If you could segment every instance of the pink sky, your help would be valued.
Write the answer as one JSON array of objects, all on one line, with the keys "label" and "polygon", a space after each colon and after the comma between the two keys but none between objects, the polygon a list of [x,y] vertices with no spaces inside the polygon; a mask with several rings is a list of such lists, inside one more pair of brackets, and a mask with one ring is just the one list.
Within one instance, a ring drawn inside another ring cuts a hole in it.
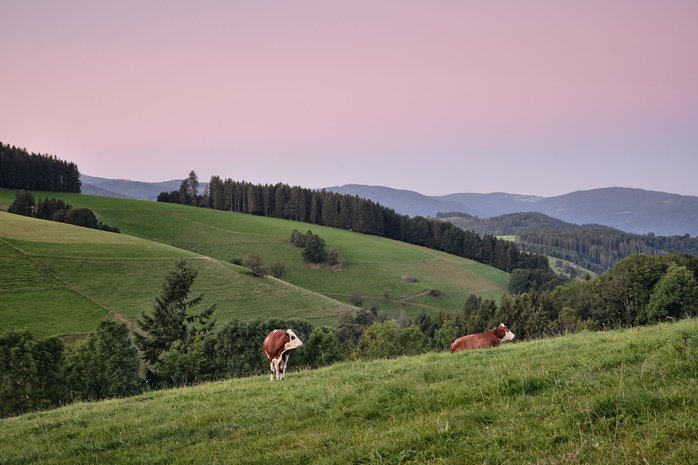
[{"label": "pink sky", "polygon": [[354,183],[387,185],[435,195],[456,192],[504,192],[551,195],[598,187],[627,186],[698,196],[698,2],[692,1],[403,1],[230,2],[116,2],[1,2],[0,141],[76,162],[85,175],[152,181],[182,178],[193,168],[204,181],[213,174],[261,183],[283,182],[316,187]]}]

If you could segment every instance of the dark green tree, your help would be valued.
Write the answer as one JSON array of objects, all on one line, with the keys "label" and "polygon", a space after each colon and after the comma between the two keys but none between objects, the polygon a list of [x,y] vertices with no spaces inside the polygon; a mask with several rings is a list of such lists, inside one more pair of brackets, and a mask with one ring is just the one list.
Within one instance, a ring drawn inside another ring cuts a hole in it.
[{"label": "dark green tree", "polygon": [[14,202],[10,206],[8,210],[11,213],[17,214],[25,216],[34,216],[36,204],[33,194],[30,192],[21,190],[16,193]]},{"label": "dark green tree", "polygon": [[140,362],[138,352],[130,338],[128,328],[124,324],[103,319],[85,341],[79,342],[71,348],[66,359],[66,379],[73,398],[78,399],[97,399],[132,395],[139,391],[141,382],[139,375]]},{"label": "dark green tree", "polygon": [[648,321],[652,323],[669,318],[678,318],[685,315],[695,315],[698,308],[698,285],[692,273],[684,266],[671,265],[655,286],[653,290],[647,306],[647,313]]},{"label": "dark green tree", "polygon": [[342,355],[339,340],[334,330],[325,326],[313,329],[308,339],[305,343],[304,356],[306,363],[312,367],[326,366],[339,361],[342,359]]},{"label": "dark green tree", "polygon": [[203,301],[203,293],[189,300],[190,292],[198,273],[183,259],[178,259],[172,269],[168,270],[165,275],[160,293],[154,300],[152,312],[148,314],[143,312],[137,323],[144,334],[136,334],[136,341],[147,363],[156,368],[160,362],[160,356],[169,350],[175,342],[179,342],[180,350],[184,350],[194,341],[197,336],[209,334],[213,329],[215,322],[212,317],[215,308],[215,304],[197,314],[189,312]]},{"label": "dark green tree", "polygon": [[325,246],[325,242],[320,236],[313,234],[310,230],[306,235],[306,245],[302,254],[305,262],[310,263],[322,263],[327,261],[328,255]]},{"label": "dark green tree", "polygon": [[363,334],[359,342],[355,355],[358,358],[370,359],[394,357],[400,355],[402,351],[402,346],[400,338],[401,331],[394,319],[379,323],[375,323],[368,328]]},{"label": "dark green tree", "polygon": [[37,341],[28,330],[12,330],[0,336],[0,416],[5,416],[17,414],[38,408],[44,408],[58,404],[63,398],[63,384],[62,371],[64,347],[62,341],[55,337]]}]

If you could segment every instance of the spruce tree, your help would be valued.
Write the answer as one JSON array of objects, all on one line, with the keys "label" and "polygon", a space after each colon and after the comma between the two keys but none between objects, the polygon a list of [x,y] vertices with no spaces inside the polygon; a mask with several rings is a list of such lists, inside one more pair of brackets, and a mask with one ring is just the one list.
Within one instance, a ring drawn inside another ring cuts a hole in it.
[{"label": "spruce tree", "polygon": [[215,304],[197,314],[188,312],[203,301],[204,296],[201,294],[189,300],[189,293],[198,273],[183,259],[179,259],[169,271],[165,274],[160,295],[155,298],[151,314],[142,313],[141,317],[138,321],[139,328],[146,334],[136,334],[136,340],[137,344],[143,352],[145,361],[157,368],[159,364],[161,355],[169,350],[175,343],[179,343],[180,350],[185,349],[199,336],[205,336],[212,332],[215,321],[211,318],[215,308]]}]

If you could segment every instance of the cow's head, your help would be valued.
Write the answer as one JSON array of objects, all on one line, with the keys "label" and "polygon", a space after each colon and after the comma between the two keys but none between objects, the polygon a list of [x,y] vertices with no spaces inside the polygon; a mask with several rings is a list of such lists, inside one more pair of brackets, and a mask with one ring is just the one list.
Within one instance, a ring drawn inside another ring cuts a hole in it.
[{"label": "cow's head", "polygon": [[495,336],[502,341],[510,341],[514,339],[515,338],[515,334],[508,329],[502,322],[496,329],[495,327]]},{"label": "cow's head", "polygon": [[303,347],[303,343],[294,332],[293,330],[289,329],[286,331],[289,337],[289,341],[284,345],[285,350],[295,349],[296,348]]}]

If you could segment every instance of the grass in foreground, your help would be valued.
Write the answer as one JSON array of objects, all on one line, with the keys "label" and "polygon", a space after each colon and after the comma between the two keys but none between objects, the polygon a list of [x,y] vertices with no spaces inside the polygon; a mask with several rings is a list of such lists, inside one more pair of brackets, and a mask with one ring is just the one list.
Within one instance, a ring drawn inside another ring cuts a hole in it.
[{"label": "grass in foreground", "polygon": [[271,382],[263,376],[146,394],[133,398],[78,404],[52,411],[0,420],[0,464],[148,463],[153,464],[202,463],[258,464],[463,463],[693,463],[698,452],[698,319],[646,328],[602,333],[590,333],[509,345],[492,350],[431,354],[394,360],[340,364],[320,370],[289,373],[286,382]]}]

